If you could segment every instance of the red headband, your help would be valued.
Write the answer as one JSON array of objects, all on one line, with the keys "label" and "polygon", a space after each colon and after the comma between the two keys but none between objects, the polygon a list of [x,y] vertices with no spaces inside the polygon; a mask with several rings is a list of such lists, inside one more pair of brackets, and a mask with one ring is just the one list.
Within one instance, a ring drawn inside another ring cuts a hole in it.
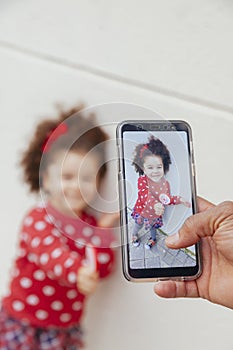
[{"label": "red headband", "polygon": [[67,125],[64,123],[60,124],[55,128],[50,131],[43,144],[41,148],[42,152],[44,152],[44,153],[48,152],[53,142],[57,140],[60,136],[66,133],[68,129]]},{"label": "red headband", "polygon": [[143,153],[147,148],[148,150],[148,145],[146,144],[141,148],[139,157],[142,158],[143,154]]}]

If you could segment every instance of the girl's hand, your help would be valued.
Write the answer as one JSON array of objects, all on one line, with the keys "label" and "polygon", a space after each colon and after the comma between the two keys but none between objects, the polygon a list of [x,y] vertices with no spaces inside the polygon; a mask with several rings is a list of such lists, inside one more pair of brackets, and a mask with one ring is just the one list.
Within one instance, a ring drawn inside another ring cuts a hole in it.
[{"label": "girl's hand", "polygon": [[107,214],[103,214],[99,220],[98,222],[98,226],[101,227],[106,227],[104,228],[111,227],[109,228],[119,227],[119,213],[117,212],[118,213]]},{"label": "girl's hand", "polygon": [[94,293],[97,287],[99,279],[99,275],[98,272],[95,271],[93,272],[92,268],[88,266],[84,266],[80,268],[79,269],[77,275],[77,287],[82,294],[86,295],[86,296]]},{"label": "girl's hand", "polygon": [[162,216],[164,214],[165,208],[162,203],[158,202],[160,203],[156,203],[154,206],[155,214],[159,216]]},{"label": "girl's hand", "polygon": [[181,204],[182,204],[187,207],[190,208],[191,207],[191,203],[183,198],[181,196],[180,200]]}]

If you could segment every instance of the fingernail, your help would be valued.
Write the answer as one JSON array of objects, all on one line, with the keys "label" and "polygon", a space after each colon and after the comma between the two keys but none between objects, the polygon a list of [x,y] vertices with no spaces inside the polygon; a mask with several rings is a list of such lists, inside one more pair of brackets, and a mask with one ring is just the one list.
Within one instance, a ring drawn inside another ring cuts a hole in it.
[{"label": "fingernail", "polygon": [[176,245],[174,244],[178,243],[179,239],[179,233],[176,233],[172,235],[167,237],[166,240],[166,242],[170,245]]}]

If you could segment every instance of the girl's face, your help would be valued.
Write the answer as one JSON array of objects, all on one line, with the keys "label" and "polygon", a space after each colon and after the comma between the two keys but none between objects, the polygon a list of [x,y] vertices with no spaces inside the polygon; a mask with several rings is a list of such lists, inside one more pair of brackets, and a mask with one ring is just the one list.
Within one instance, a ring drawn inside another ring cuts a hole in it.
[{"label": "girl's face", "polygon": [[143,169],[145,175],[150,179],[155,182],[159,182],[162,178],[164,175],[164,169],[162,159],[160,156],[152,155],[150,156],[146,156],[144,160]]},{"label": "girl's face", "polygon": [[48,168],[43,178],[43,185],[44,189],[48,194],[50,203],[58,210],[63,213],[74,216],[79,215],[89,204],[95,196],[97,192],[98,181],[97,176],[97,172],[99,164],[97,155],[92,154],[87,156],[83,153],[71,151],[69,153],[61,152],[56,155],[54,160]]}]

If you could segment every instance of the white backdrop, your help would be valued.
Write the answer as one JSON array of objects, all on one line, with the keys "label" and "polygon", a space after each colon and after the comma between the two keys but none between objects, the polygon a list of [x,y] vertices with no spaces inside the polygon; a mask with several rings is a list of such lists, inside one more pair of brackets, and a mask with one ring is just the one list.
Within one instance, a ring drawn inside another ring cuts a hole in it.
[{"label": "white backdrop", "polygon": [[[1,113],[0,122],[1,129],[0,148],[2,164],[1,175],[0,295],[5,292],[9,269],[14,255],[20,221],[25,212],[35,201],[21,181],[18,163],[20,152],[24,149],[35,123],[43,117],[53,115],[55,111],[54,105],[59,102],[69,107],[82,100],[87,106],[116,101],[138,104],[158,111],[168,119],[183,119],[189,122],[193,129],[198,193],[217,203],[226,199],[233,199],[232,175],[233,166],[231,153],[233,149],[233,104],[232,93],[233,89],[231,33],[233,29],[232,14],[232,4],[228,1],[213,0],[191,2],[183,0],[142,2],[129,0],[117,2],[69,0],[53,1],[3,0],[0,4],[0,100]],[[87,350],[148,349],[160,349],[167,350],[173,347],[183,350],[232,349],[232,311],[202,300],[163,300],[153,294],[153,284],[130,284],[123,279],[119,260],[114,276],[102,283],[95,296],[89,301],[85,321]],[[116,177],[114,161],[108,176],[106,191],[116,196]],[[100,112],[98,116],[100,123],[132,119],[134,116],[110,116]]]}]

